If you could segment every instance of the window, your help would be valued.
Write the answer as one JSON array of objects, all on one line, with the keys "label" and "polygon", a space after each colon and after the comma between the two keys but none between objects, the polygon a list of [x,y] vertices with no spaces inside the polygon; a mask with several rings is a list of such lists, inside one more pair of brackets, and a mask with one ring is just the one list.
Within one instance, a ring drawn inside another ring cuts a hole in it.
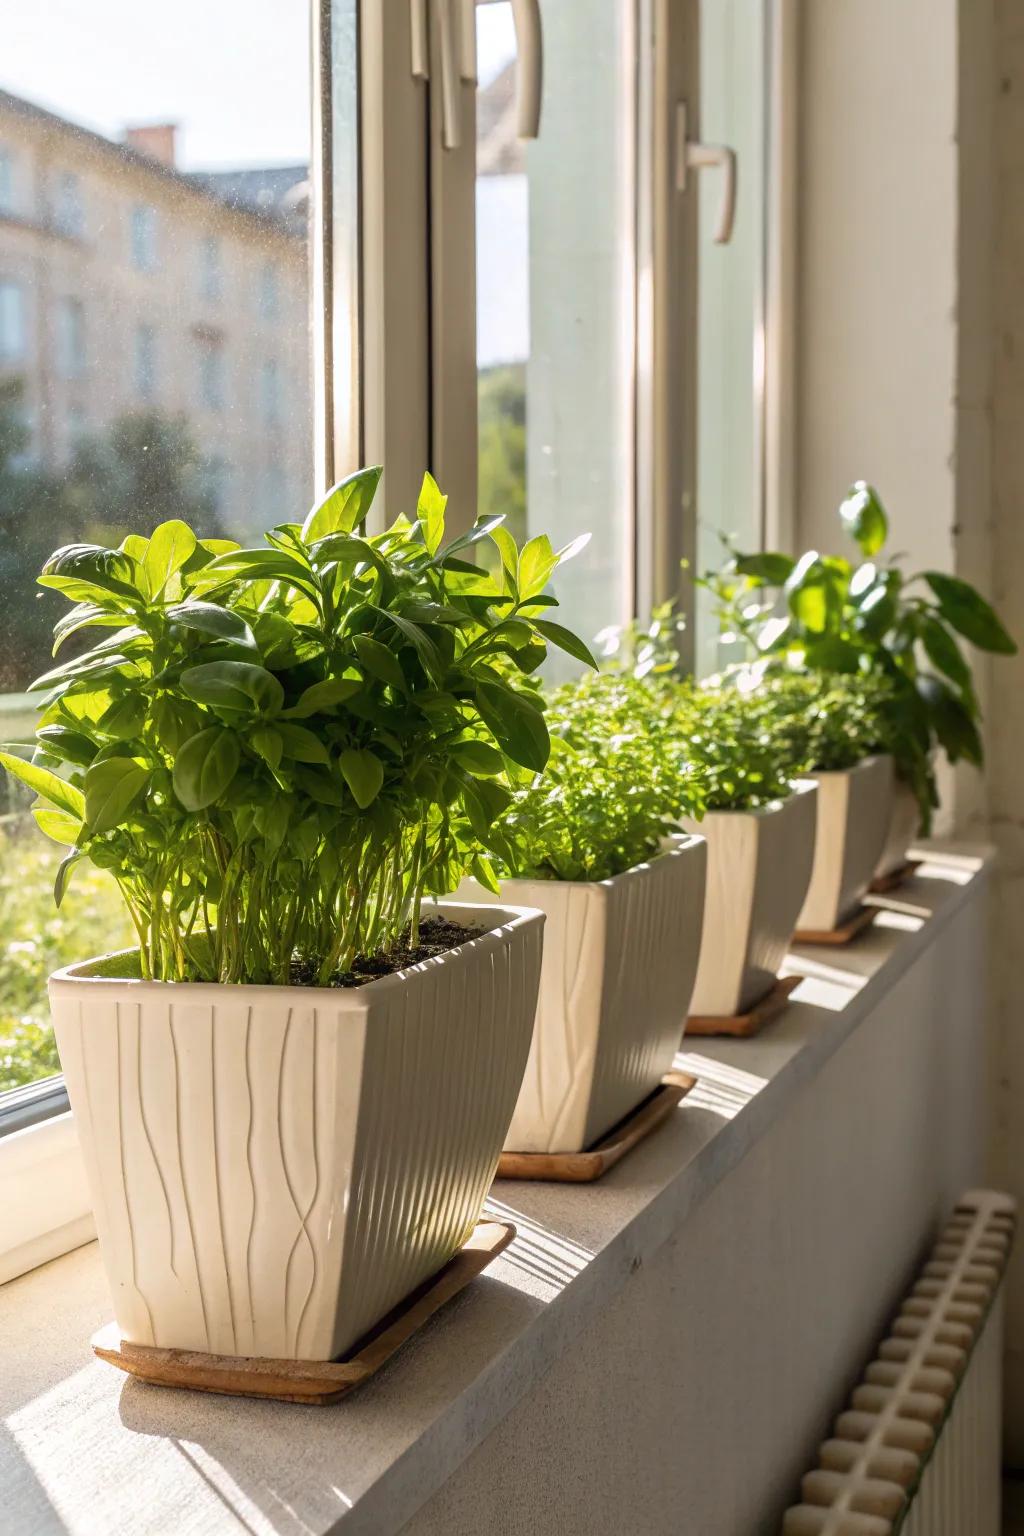
[{"label": "window", "polygon": [[269,262],[265,262],[260,269],[258,285],[258,307],[261,317],[266,320],[275,320],[279,317],[280,307],[280,298],[278,274],[275,266]]},{"label": "window", "polygon": [[216,236],[205,236],[201,244],[200,251],[200,294],[203,299],[214,302],[221,298],[223,280],[221,242]]},{"label": "window", "polygon": [[635,175],[637,48],[632,8],[615,0],[562,0],[544,10],[544,70],[559,88],[545,91],[542,133],[527,145],[517,138],[515,40],[511,3],[478,7],[477,268],[478,462],[480,512],[503,510],[516,537],[554,528],[565,542],[585,531],[593,533],[589,547],[560,575],[559,596],[566,622],[588,637],[633,612],[635,373]]},{"label": "window", "polygon": [[269,360],[263,363],[260,377],[261,413],[267,423],[276,423],[280,417],[281,395],[279,370],[276,360]]},{"label": "window", "polygon": [[198,341],[199,400],[201,405],[210,410],[222,411],[225,401],[225,363],[223,346],[219,339],[205,336]]},{"label": "window", "polygon": [[22,287],[17,283],[0,280],[0,363],[7,364],[21,360],[25,356],[26,344],[26,333],[24,295]]},{"label": "window", "polygon": [[0,146],[0,215],[9,215],[14,212],[15,204],[14,171],[14,160],[11,151],[4,146]]},{"label": "window", "polygon": [[86,359],[85,320],[84,307],[80,299],[66,296],[59,301],[56,318],[56,344],[58,368],[62,377],[69,380],[80,378],[85,371]]},{"label": "window", "polygon": [[84,214],[80,178],[76,173],[66,172],[59,175],[57,179],[54,203],[54,223],[59,232],[71,238],[80,238],[84,230]]},{"label": "window", "polygon": [[131,208],[130,221],[131,257],[133,266],[139,271],[148,272],[155,270],[157,260],[156,251],[156,211],[150,206],[136,205]]},{"label": "window", "polygon": [[137,325],[134,335],[134,390],[139,402],[151,403],[156,395],[156,377],[157,369],[155,328],[150,324],[144,322]]},{"label": "window", "polygon": [[[229,305],[231,273],[270,270],[282,311],[297,320],[275,336],[273,351],[280,372],[279,451],[292,501],[278,516],[302,519],[313,497],[309,334],[301,320],[308,302],[308,211],[294,212],[294,193],[310,179],[309,11],[301,5],[251,6],[246,14],[246,71],[232,76],[225,31],[238,7],[216,0],[167,13],[165,50],[144,27],[126,27],[122,0],[90,0],[87,22],[52,27],[45,7],[30,8],[3,40],[4,117],[0,129],[0,210],[23,205],[29,166],[53,166],[48,188],[52,224],[67,236],[89,228],[103,259],[86,242],[0,223],[0,476],[8,518],[0,574],[0,741],[28,741],[35,726],[28,684],[51,665],[52,625],[68,603],[34,585],[43,560],[60,544],[98,540],[113,543],[179,516],[205,536],[259,538],[259,516],[241,490],[256,486],[265,421],[258,374],[269,348],[255,351],[251,385],[236,390],[227,368],[248,355],[256,300]],[[81,867],[59,913],[51,891],[63,850],[38,832],[28,804],[0,771],[0,1133],[6,1123],[4,1094],[59,1073],[46,1000],[46,976],[60,964],[131,941],[116,891],[103,872]],[[125,129],[145,107],[140,82],[153,79],[156,46],[168,120],[180,123],[176,165],[124,151]],[[82,29],[104,69],[81,68]],[[219,276],[222,298],[211,334],[208,304]],[[37,294],[47,337],[47,346],[35,346]],[[83,145],[80,121],[97,131]],[[62,380],[88,377],[88,391]],[[7,110],[7,94],[28,106]]]}]

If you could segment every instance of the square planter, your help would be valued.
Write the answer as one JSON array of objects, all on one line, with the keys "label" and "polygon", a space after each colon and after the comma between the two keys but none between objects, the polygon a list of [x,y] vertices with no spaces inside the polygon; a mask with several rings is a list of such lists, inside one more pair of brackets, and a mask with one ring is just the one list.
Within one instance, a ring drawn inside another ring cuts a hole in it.
[{"label": "square planter", "polygon": [[918,836],[921,817],[917,799],[909,787],[899,778],[895,777],[891,812],[885,844],[874,873],[875,879],[882,879],[893,874],[905,866],[910,848]]},{"label": "square planter", "polygon": [[593,883],[514,879],[503,882],[501,900],[541,909],[547,918],[535,1033],[520,1095],[505,1144],[506,1151],[576,1153],[593,1145],[658,1086],[678,1050],[696,971],[703,915],[706,850],[702,837],[680,838],[670,850],[614,878]]},{"label": "square planter", "polygon": [[707,842],[708,869],[702,944],[690,1012],[696,1015],[726,1017],[744,1014],[771,990],[791,941],[810,881],[815,847],[817,786],[807,781],[786,799],[755,810],[708,812],[700,823],[682,822],[685,831],[700,830]]},{"label": "square planter", "polygon": [[866,894],[887,837],[892,804],[894,776],[893,761],[890,755],[877,755],[866,758],[849,770],[819,772],[812,777],[818,788],[815,853],[809,890],[797,921],[797,929],[826,931],[833,930],[855,915]]},{"label": "square planter", "polygon": [[341,1354],[458,1250],[479,1216],[515,1106],[530,1046],[541,963],[543,917],[537,912],[444,904],[443,914],[483,930],[478,937],[435,959],[353,989],[168,983],[106,978],[102,960],[60,970],[49,981],[53,1020],[95,1210],[101,1250],[122,1335],[134,1343],[241,1356],[326,1360]]}]

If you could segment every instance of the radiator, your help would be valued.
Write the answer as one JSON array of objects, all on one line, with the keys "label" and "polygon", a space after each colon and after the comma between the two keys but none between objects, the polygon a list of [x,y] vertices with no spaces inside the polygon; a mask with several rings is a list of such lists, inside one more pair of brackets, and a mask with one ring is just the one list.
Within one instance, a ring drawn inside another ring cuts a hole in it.
[{"label": "radiator", "polygon": [[834,1435],[821,1446],[817,1467],[802,1479],[801,1503],[786,1512],[781,1530],[784,1536],[1000,1536],[1002,1280],[1013,1237],[1015,1206],[1010,1197],[989,1191],[970,1191],[961,1199],[845,1410],[836,1421]]}]

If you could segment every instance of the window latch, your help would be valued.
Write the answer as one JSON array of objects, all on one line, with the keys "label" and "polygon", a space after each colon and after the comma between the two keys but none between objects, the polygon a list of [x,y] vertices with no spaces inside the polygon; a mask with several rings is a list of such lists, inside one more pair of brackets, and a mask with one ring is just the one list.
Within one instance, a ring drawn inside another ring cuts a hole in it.
[{"label": "window latch", "polygon": [[689,173],[709,168],[720,168],[724,174],[724,179],[716,224],[712,238],[715,243],[724,244],[731,240],[735,218],[737,163],[735,151],[728,146],[709,144],[688,138],[687,105],[684,100],[676,104],[675,131],[675,187],[679,193],[686,192]]}]

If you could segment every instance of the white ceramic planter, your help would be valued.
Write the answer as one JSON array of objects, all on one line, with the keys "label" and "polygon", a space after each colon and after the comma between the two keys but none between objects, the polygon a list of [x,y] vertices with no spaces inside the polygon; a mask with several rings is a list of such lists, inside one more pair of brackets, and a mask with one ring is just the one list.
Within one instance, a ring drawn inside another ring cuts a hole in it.
[{"label": "white ceramic planter", "polygon": [[883,878],[902,868],[907,861],[909,849],[918,836],[920,825],[920,809],[916,798],[909,786],[899,778],[895,777],[891,812],[885,846],[874,873],[876,878]]},{"label": "white ceramic planter", "polygon": [[543,918],[540,913],[445,904],[442,912],[487,931],[446,955],[356,989],[178,984],[102,979],[97,961],[57,972],[49,983],[54,1026],[86,1167],[117,1323],[129,1341],[232,1355],[323,1360],[340,1355],[459,1248],[479,1216],[519,1092],[532,1033],[541,961]]},{"label": "white ceramic planter", "polygon": [[868,757],[849,770],[816,773],[812,780],[818,785],[815,854],[810,885],[797,922],[797,929],[827,931],[839,926],[856,912],[868,889],[887,836],[893,795],[893,760],[888,754]]},{"label": "white ceramic planter", "polygon": [[501,900],[541,909],[547,918],[536,1026],[522,1088],[505,1144],[506,1150],[525,1152],[575,1152],[590,1147],[650,1093],[673,1063],[687,1015],[700,947],[707,851],[702,837],[686,837],[667,852],[612,879],[596,883],[519,880],[504,881]]},{"label": "white ceramic planter", "polygon": [[726,1017],[746,1012],[772,988],[789,945],[809,886],[814,856],[817,797],[817,786],[807,781],[783,801],[752,811],[710,811],[699,824],[683,820],[685,831],[700,830],[707,842],[708,867],[702,944],[690,1012],[696,1015]]}]

